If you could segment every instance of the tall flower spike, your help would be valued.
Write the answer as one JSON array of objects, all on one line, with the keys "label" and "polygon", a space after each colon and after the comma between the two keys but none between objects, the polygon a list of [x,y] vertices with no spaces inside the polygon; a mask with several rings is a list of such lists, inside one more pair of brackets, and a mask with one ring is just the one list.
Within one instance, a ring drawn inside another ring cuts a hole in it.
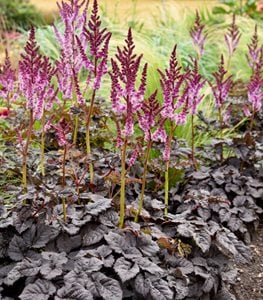
[{"label": "tall flower spike", "polygon": [[152,135],[151,130],[161,125],[160,122],[160,116],[161,108],[157,98],[157,90],[146,100],[145,100],[142,106],[140,111],[138,111],[138,115],[139,125],[142,130],[144,133],[144,137],[145,141],[151,141],[152,139]]},{"label": "tall flower spike", "polygon": [[248,100],[250,104],[252,107],[252,113],[254,113],[261,110],[263,97],[263,80],[261,72],[260,74],[260,69],[258,68],[252,76],[248,85]]},{"label": "tall flower spike", "polygon": [[194,59],[194,65],[193,69],[186,78],[187,84],[189,87],[188,91],[188,96],[190,112],[193,115],[197,114],[196,113],[197,107],[204,97],[204,95],[200,95],[200,92],[204,85],[206,81],[207,80],[202,80],[202,76],[199,74],[198,65],[198,61]]},{"label": "tall flower spike", "polygon": [[176,53],[176,45],[175,45],[172,52],[170,57],[169,66],[164,73],[158,69],[158,71],[161,77],[160,82],[162,90],[163,96],[163,109],[161,113],[164,118],[173,120],[176,118],[175,109],[179,107],[177,102],[179,99],[180,89],[184,81],[184,75],[180,74],[181,68],[178,64]]},{"label": "tall flower spike", "polygon": [[112,70],[110,73],[112,83],[111,92],[111,98],[113,111],[116,113],[125,115],[125,125],[122,133],[125,137],[133,135],[133,124],[135,115],[143,105],[144,95],[146,87],[147,68],[147,64],[145,64],[142,72],[140,85],[138,89],[136,87],[136,81],[138,74],[142,55],[138,56],[134,54],[134,50],[135,46],[133,41],[131,29],[129,29],[126,41],[125,39],[126,45],[123,49],[117,48],[116,60],[112,59]]},{"label": "tall flower spike", "polygon": [[224,35],[225,41],[227,45],[229,57],[233,57],[232,56],[236,49],[238,45],[241,35],[241,34],[235,20],[235,15],[233,15],[232,22],[228,29],[227,33]]},{"label": "tall flower spike", "polygon": [[7,106],[9,110],[10,106],[10,101],[12,101],[16,99],[18,95],[17,96],[16,83],[16,73],[14,69],[12,68],[9,56],[7,51],[6,49],[4,64],[0,65],[0,97],[1,97],[7,101]]},{"label": "tall flower spike", "polygon": [[190,33],[191,37],[197,52],[199,58],[203,55],[204,51],[204,44],[207,37],[207,34],[204,34],[204,28],[205,26],[201,24],[201,20],[198,11],[196,11],[196,16],[194,26],[191,28]]},{"label": "tall flower spike", "polygon": [[246,55],[249,67],[252,69],[252,73],[254,73],[257,68],[262,68],[263,64],[262,60],[263,46],[260,46],[259,48],[259,40],[257,30],[257,25],[255,25],[255,30],[251,40],[251,42],[252,43],[248,44],[249,53],[250,54]]},{"label": "tall flower spike", "polygon": [[21,59],[19,62],[19,89],[22,94],[26,100],[26,108],[32,110],[34,119],[41,119],[45,106],[50,107],[53,105],[47,102],[54,101],[55,95],[54,89],[51,83],[52,76],[56,73],[56,69],[52,67],[47,57],[39,55],[39,48],[36,42],[35,37],[35,29],[32,27],[30,31],[30,35],[25,48],[25,53],[21,55]]},{"label": "tall flower spike", "polygon": [[228,76],[225,80],[225,74],[226,76],[227,72],[224,68],[224,58],[222,54],[220,63],[217,72],[213,73],[213,76],[215,80],[215,84],[213,85],[210,81],[209,84],[213,93],[217,107],[220,108],[222,107],[225,101],[228,96],[230,89],[232,85],[232,76]]}]

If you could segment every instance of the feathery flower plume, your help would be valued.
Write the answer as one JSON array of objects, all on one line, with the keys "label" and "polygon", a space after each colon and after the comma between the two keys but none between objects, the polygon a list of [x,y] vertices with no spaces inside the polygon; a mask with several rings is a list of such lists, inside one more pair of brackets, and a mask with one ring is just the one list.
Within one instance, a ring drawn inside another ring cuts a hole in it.
[{"label": "feathery flower plume", "polygon": [[263,97],[263,80],[262,75],[260,72],[259,67],[251,77],[250,81],[248,85],[248,102],[250,103],[252,111],[254,113],[261,110]]},{"label": "feathery flower plume", "polygon": [[146,87],[147,64],[145,64],[141,75],[141,82],[139,88],[136,88],[136,79],[138,75],[140,63],[142,55],[138,56],[133,53],[135,47],[133,41],[131,29],[129,29],[126,41],[125,39],[126,45],[122,50],[118,47],[117,49],[116,60],[112,59],[112,70],[110,73],[112,83],[111,88],[111,98],[113,111],[118,114],[122,114],[125,119],[125,123],[124,127],[122,131],[122,137],[125,138],[133,135],[133,125],[136,114],[143,105],[144,95]]},{"label": "feathery flower plume", "polygon": [[223,55],[221,55],[221,59],[217,72],[213,73],[213,76],[215,80],[215,84],[213,85],[210,81],[209,84],[212,90],[217,108],[221,109],[222,108],[224,103],[228,96],[230,89],[232,85],[232,76],[227,76],[229,77],[225,78],[226,73],[227,75],[227,71],[224,67],[224,59]]},{"label": "feathery flower plume", "polygon": [[204,44],[207,37],[207,34],[204,34],[204,28],[205,26],[201,24],[201,20],[198,11],[196,11],[196,15],[195,22],[193,26],[190,31],[190,34],[194,45],[199,58],[203,55],[204,51]]},{"label": "feathery flower plume", "polygon": [[248,44],[249,53],[250,54],[246,55],[249,67],[252,69],[252,73],[254,73],[256,69],[261,68],[263,65],[262,60],[263,62],[263,46],[259,46],[259,39],[257,31],[257,25],[255,25],[255,30],[251,40],[251,42],[252,43]]},{"label": "feathery flower plume", "polygon": [[241,34],[236,23],[235,19],[235,15],[233,15],[232,22],[230,26],[228,28],[227,32],[224,36],[226,44],[227,44],[229,59],[231,58],[237,47],[241,36]]},{"label": "feathery flower plume", "polygon": [[201,91],[206,81],[202,79],[202,75],[200,74],[199,73],[198,66],[198,62],[195,58],[194,63],[194,65],[193,70],[191,70],[186,78],[186,80],[188,87],[189,87],[187,91],[188,95],[188,99],[189,111],[192,115],[196,115],[197,107],[204,97],[204,95],[200,95],[200,91]]},{"label": "feathery flower plume", "polygon": [[17,92],[16,83],[16,73],[14,69],[12,68],[9,56],[7,50],[5,52],[5,59],[3,64],[0,64],[0,97],[4,99],[6,101],[8,110],[10,109],[10,102],[15,100],[18,96]]}]

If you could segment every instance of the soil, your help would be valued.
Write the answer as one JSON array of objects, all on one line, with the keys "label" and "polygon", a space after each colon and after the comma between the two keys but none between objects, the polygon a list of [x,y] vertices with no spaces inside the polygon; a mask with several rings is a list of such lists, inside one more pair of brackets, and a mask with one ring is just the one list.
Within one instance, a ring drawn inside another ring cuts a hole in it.
[{"label": "soil", "polygon": [[257,233],[254,238],[250,247],[253,253],[252,262],[250,265],[241,265],[237,266],[239,271],[238,282],[233,288],[233,293],[236,297],[237,300],[263,300],[263,223],[259,226]]}]

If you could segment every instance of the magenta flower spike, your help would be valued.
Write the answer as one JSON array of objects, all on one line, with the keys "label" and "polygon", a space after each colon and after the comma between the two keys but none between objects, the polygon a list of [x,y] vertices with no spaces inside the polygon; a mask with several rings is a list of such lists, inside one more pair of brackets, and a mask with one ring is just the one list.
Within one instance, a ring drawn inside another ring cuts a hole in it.
[{"label": "magenta flower spike", "polygon": [[0,64],[0,97],[7,101],[7,108],[10,109],[10,102],[14,101],[18,96],[17,92],[16,81],[16,73],[14,69],[12,68],[9,56],[7,51],[6,49],[5,55],[5,59],[3,64]]},{"label": "magenta flower spike", "polygon": [[136,88],[136,79],[138,75],[142,55],[138,56],[133,52],[135,47],[133,41],[131,28],[129,29],[127,38],[125,41],[126,45],[123,49],[117,48],[116,60],[112,59],[112,70],[110,73],[112,83],[111,94],[112,107],[114,112],[119,115],[123,115],[125,119],[125,124],[121,133],[123,138],[133,135],[134,119],[137,113],[143,105],[144,99],[144,95],[146,88],[147,64],[145,64],[141,75],[141,82],[138,88]]},{"label": "magenta flower spike", "polygon": [[236,49],[238,45],[241,35],[235,20],[235,15],[233,15],[232,22],[228,29],[228,32],[224,35],[225,41],[227,45],[229,58],[232,57],[232,56]]},{"label": "magenta flower spike", "polygon": [[250,104],[252,108],[252,111],[255,112],[260,111],[262,107],[263,95],[263,79],[259,69],[255,71],[255,74],[253,74],[248,85],[248,101]]},{"label": "magenta flower spike", "polygon": [[201,24],[201,20],[198,11],[196,11],[196,16],[194,26],[191,28],[190,33],[192,40],[197,52],[199,59],[204,53],[204,44],[207,37],[207,34],[204,34],[204,28],[205,26]]},{"label": "magenta flower spike", "polygon": [[251,42],[248,46],[249,53],[250,54],[246,55],[249,67],[252,69],[252,73],[254,73],[257,68],[261,68],[263,65],[263,46],[259,46],[259,39],[257,31],[257,26],[256,24],[254,33],[252,37]]},{"label": "magenta flower spike", "polygon": [[197,107],[204,97],[204,95],[200,95],[200,93],[206,81],[207,80],[202,80],[202,77],[200,73],[199,75],[198,65],[198,61],[194,59],[194,65],[193,70],[191,70],[186,78],[187,83],[188,87],[187,93],[188,95],[188,99],[189,111],[192,115],[196,115]]},{"label": "magenta flower spike", "polygon": [[232,85],[232,76],[228,76],[226,79],[225,76],[227,74],[227,70],[225,70],[224,65],[224,59],[223,55],[221,55],[221,59],[217,72],[213,73],[213,76],[215,80],[215,85],[212,85],[209,81],[210,86],[211,86],[217,108],[221,109],[224,103],[228,96],[230,89]]},{"label": "magenta flower spike", "polygon": [[56,97],[56,92],[51,84],[51,80],[56,71],[56,69],[52,67],[47,57],[43,56],[39,54],[39,48],[37,45],[35,38],[35,29],[32,27],[30,31],[30,35],[25,48],[25,53],[21,54],[21,58],[19,62],[19,71],[18,75],[19,79],[19,90],[21,94],[25,97],[26,101],[26,108],[32,111],[34,120],[41,118],[45,109],[49,110],[52,106],[53,102]]},{"label": "magenta flower spike", "polygon": [[181,69],[178,65],[176,54],[176,45],[171,54],[169,66],[164,73],[158,69],[158,71],[161,77],[160,81],[162,89],[163,97],[163,109],[161,115],[166,119],[175,120],[177,115],[175,110],[181,108],[184,103],[184,99],[180,97],[180,90],[185,79],[185,76],[180,73]]}]

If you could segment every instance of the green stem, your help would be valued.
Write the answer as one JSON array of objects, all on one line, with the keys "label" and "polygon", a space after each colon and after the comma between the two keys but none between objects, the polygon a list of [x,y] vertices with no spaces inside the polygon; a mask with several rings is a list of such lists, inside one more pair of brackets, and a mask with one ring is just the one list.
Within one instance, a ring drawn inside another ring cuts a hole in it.
[{"label": "green stem", "polygon": [[34,119],[33,118],[33,111],[34,110],[30,109],[29,114],[30,114],[29,119],[29,126],[28,128],[26,141],[22,154],[23,155],[22,162],[22,186],[23,192],[26,192],[27,190],[27,158],[29,146],[33,130]]},{"label": "green stem", "polygon": [[[222,141],[223,137],[223,122],[222,109],[223,108],[219,107],[219,114],[220,130],[220,138]],[[223,145],[221,145],[220,161],[223,162],[224,158],[223,151]]]},{"label": "green stem", "polygon": [[[63,157],[62,166],[62,188],[64,188],[66,183],[65,177],[66,173],[66,159],[67,147],[68,146],[64,145]],[[64,197],[62,199],[63,215],[63,219],[65,223],[67,218],[66,205],[66,201]]]},{"label": "green stem", "polygon": [[134,222],[138,223],[138,219],[143,207],[144,195],[146,184],[147,169],[149,157],[150,151],[152,145],[152,141],[149,141],[147,145],[147,148],[144,163],[144,168],[142,182],[142,186],[141,190],[140,197],[139,207],[136,215],[134,219]]},{"label": "green stem", "polygon": [[45,176],[45,172],[44,159],[45,141],[45,112],[44,110],[42,117],[42,125],[41,140],[41,144],[40,148],[41,146],[40,161],[40,170],[43,177]]},{"label": "green stem", "polygon": [[169,161],[166,161],[165,164],[165,197],[164,201],[165,205],[164,212],[164,216],[167,216],[168,214],[169,195]]},{"label": "green stem", "polygon": [[196,171],[197,168],[195,158],[195,144],[194,146],[195,140],[195,134],[194,119],[194,115],[191,115],[191,136],[192,134],[191,141],[191,157],[193,165]]},{"label": "green stem", "polygon": [[[164,216],[167,216],[168,214],[169,195],[169,164],[170,160],[166,161],[165,162],[165,197],[164,202],[165,206],[164,211]],[[171,149],[172,139],[174,135],[174,132],[176,127],[174,126],[174,122],[171,121],[170,124],[170,132],[168,140],[168,149]]]},{"label": "green stem", "polygon": [[73,136],[73,144],[76,145],[77,141],[78,130],[79,126],[79,117],[77,114],[75,117],[74,131]]},{"label": "green stem", "polygon": [[126,172],[125,168],[126,156],[127,143],[127,139],[125,139],[124,142],[122,150],[121,165],[121,180],[120,199],[120,217],[119,228],[123,228],[124,223],[125,211],[125,196]]},{"label": "green stem", "polygon": [[[92,116],[95,99],[96,94],[96,90],[93,90],[93,92],[89,109],[87,114],[86,123],[86,151],[88,156],[92,155],[91,154],[90,137],[90,130],[91,118]],[[91,183],[93,183],[94,179],[94,171],[92,162],[89,162],[90,184]]]}]

